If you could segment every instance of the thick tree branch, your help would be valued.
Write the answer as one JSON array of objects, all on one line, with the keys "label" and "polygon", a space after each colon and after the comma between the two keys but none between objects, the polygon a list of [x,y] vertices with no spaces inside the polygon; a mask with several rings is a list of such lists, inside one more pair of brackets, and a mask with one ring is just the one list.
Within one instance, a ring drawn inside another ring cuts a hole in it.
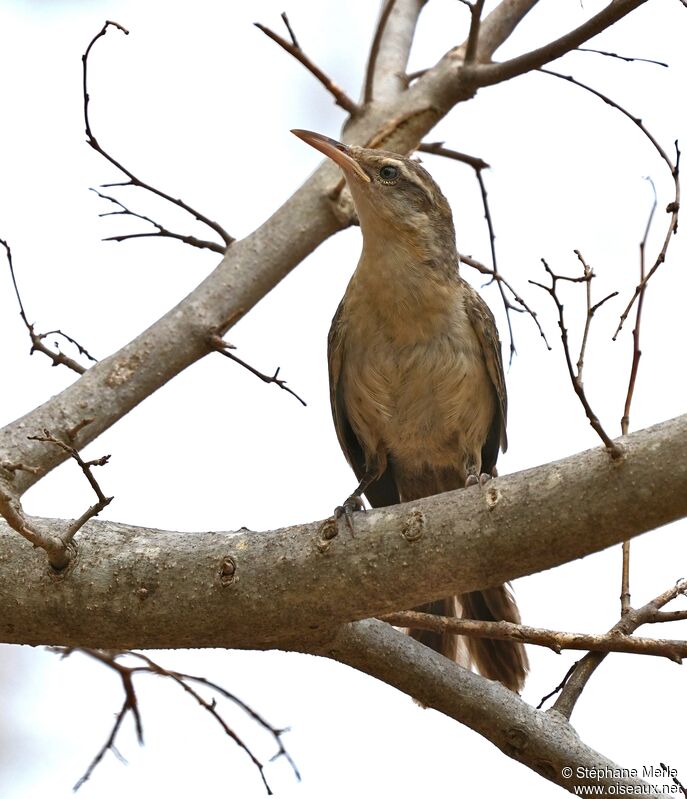
[{"label": "thick tree branch", "polygon": [[536,5],[539,0],[504,0],[481,22],[479,42],[477,49],[477,61],[482,62],[490,61],[494,53],[511,35],[530,10]]},{"label": "thick tree branch", "polygon": [[[119,649],[206,646],[262,648],[329,635],[338,624],[412,607],[435,598],[494,585],[578,558],[687,515],[687,415],[622,438],[624,456],[614,462],[600,447],[551,464],[497,479],[484,488],[474,487],[363,514],[356,521],[356,537],[350,537],[343,522],[314,522],[265,533],[184,533],[158,531],[91,519],[78,538],[78,556],[57,580],[43,558],[4,525],[0,526],[0,641]],[[60,520],[34,519],[48,533],[62,528]]]},{"label": "thick tree branch", "polygon": [[475,67],[477,83],[482,87],[502,82],[542,66],[577,48],[590,39],[607,29],[648,0],[612,0],[607,6],[580,26],[544,46],[501,63],[483,64]]},{"label": "thick tree branch", "polygon": [[384,102],[393,99],[405,90],[406,86],[404,77],[418,19],[427,0],[386,0],[381,9],[380,17],[370,50],[363,93],[364,104],[374,100]]},{"label": "thick tree branch", "polygon": [[636,778],[620,776],[620,767],[584,743],[563,716],[553,711],[546,712],[535,710],[516,695],[496,682],[489,681],[452,663],[437,653],[379,621],[367,620],[344,626],[333,641],[313,651],[349,665],[391,685],[464,724],[495,744],[506,755],[524,764],[545,778],[571,792],[579,785],[599,785],[610,789],[616,795],[659,796],[658,792],[652,793],[649,785]]}]

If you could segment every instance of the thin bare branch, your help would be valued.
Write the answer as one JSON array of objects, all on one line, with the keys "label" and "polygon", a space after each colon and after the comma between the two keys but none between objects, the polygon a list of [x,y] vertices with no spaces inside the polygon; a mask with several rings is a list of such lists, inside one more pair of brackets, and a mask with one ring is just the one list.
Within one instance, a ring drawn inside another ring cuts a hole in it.
[{"label": "thin bare branch", "polygon": [[46,346],[44,342],[45,338],[52,335],[58,335],[64,338],[70,343],[77,348],[78,352],[94,362],[98,361],[87,350],[72,337],[59,330],[52,330],[45,333],[36,333],[34,324],[29,322],[27,317],[19,291],[13,264],[11,249],[8,243],[0,238],[0,243],[5,249],[13,285],[20,311],[20,316],[26,327],[32,344],[30,354],[41,352],[51,359],[53,366],[64,365],[79,374],[83,374],[87,369],[58,349],[53,350]]},{"label": "thin bare branch", "polygon": [[583,385],[583,377],[584,359],[592,320],[595,313],[604,303],[618,295],[618,291],[612,292],[596,303],[592,305],[591,300],[591,285],[593,276],[593,272],[591,268],[585,261],[579,250],[573,250],[583,267],[583,274],[586,290],[586,316],[582,339],[578,358],[576,366],[578,380]]},{"label": "thin bare branch", "polygon": [[304,53],[300,46],[286,40],[278,34],[265,26],[257,22],[253,24],[267,36],[299,61],[324,87],[333,97],[336,103],[354,117],[360,110],[357,104]]},{"label": "thin bare branch", "polygon": [[657,198],[655,186],[651,178],[647,178],[652,188],[653,198],[644,233],[639,245],[640,276],[639,291],[633,336],[633,353],[627,392],[624,407],[623,415],[621,419],[621,434],[626,436],[629,430],[630,410],[637,378],[638,368],[642,353],[640,347],[640,332],[642,313],[646,290],[646,268],[645,255],[646,245],[657,205]]},{"label": "thin bare branch", "polygon": [[235,347],[229,343],[224,341],[219,335],[213,334],[209,339],[211,347],[221,354],[239,364],[264,382],[270,384],[275,384],[280,388],[286,391],[296,398],[303,406],[307,406],[307,403],[287,385],[285,380],[278,378],[280,367],[278,367],[272,376],[267,375],[259,371],[243,360],[229,351]]},{"label": "thin bare branch", "polygon": [[180,199],[172,196],[156,188],[137,177],[106,151],[100,144],[92,132],[89,115],[90,97],[88,90],[88,61],[91,50],[97,41],[106,34],[110,26],[114,27],[128,36],[128,31],[117,23],[107,20],[98,34],[91,40],[82,57],[82,73],[84,120],[87,143],[97,152],[126,176],[129,180],[115,184],[104,184],[104,186],[111,186],[115,185],[140,187],[182,209],[192,215],[195,219],[209,227],[217,233],[227,247],[234,241],[233,237],[225,231],[220,224],[210,219]]},{"label": "thin bare branch", "polygon": [[[509,336],[509,360],[511,363],[516,351],[510,311],[521,312],[525,310],[533,319],[549,350],[548,342],[535,313],[515,292],[509,284],[502,277],[497,266],[495,243],[495,233],[487,195],[486,186],[481,173],[483,169],[489,168],[489,164],[482,159],[445,147],[443,142],[422,143],[418,148],[419,151],[437,155],[464,163],[472,167],[479,185],[489,236],[492,265],[491,269],[469,262],[473,259],[466,260],[461,255],[461,259],[484,274],[489,274],[491,278],[490,282],[496,281],[506,314]],[[520,307],[514,306],[505,294],[508,289]]]},{"label": "thin bare branch", "polygon": [[620,601],[621,605],[621,616],[624,616],[631,608],[630,577],[630,565],[631,545],[629,540],[622,543],[622,564]]},{"label": "thin bare branch", "polygon": [[[623,453],[622,448],[610,438],[590,405],[579,373],[573,364],[564,314],[564,307],[558,295],[557,284],[559,280],[576,283],[589,283],[593,278],[593,272],[588,271],[585,262],[580,258],[585,270],[582,276],[578,278],[555,274],[543,257],[542,263],[551,280],[551,285],[547,286],[541,283],[530,280],[531,284],[543,289],[551,296],[558,312],[558,321],[566,364],[571,382],[574,390],[583,407],[590,424],[602,440],[612,458],[617,459],[621,457]],[[610,295],[594,306],[588,306],[587,313],[588,320],[595,310],[613,295]],[[583,337],[578,363],[583,365],[584,355],[583,348],[586,344],[586,337]]]},{"label": "thin bare branch", "polygon": [[472,167],[475,171],[490,168],[489,164],[481,158],[445,147],[444,142],[423,142],[418,146],[417,151],[438,155],[467,164]]},{"label": "thin bare branch", "polygon": [[598,54],[607,57],[618,59],[627,62],[638,62],[647,63],[660,66],[666,68],[670,67],[667,63],[651,59],[636,57],[629,57],[613,52],[593,48],[577,47],[574,52],[586,52]]},{"label": "thin bare branch", "polygon": [[222,255],[226,250],[226,245],[207,240],[203,240],[191,235],[179,234],[169,230],[151,218],[147,216],[131,210],[117,199],[92,188],[91,190],[101,198],[115,204],[120,210],[98,214],[102,217],[120,215],[127,215],[149,223],[156,227],[158,232],[146,232],[105,237],[103,241],[115,241],[119,242],[129,239],[148,237],[156,237],[171,238],[201,249],[209,249]]},{"label": "thin bare branch", "polygon": [[280,16],[289,34],[292,43],[296,48],[300,50],[300,45],[293,30],[287,15],[286,12],[282,12]]},{"label": "thin bare branch", "polygon": [[43,435],[29,436],[29,439],[54,445],[60,448],[76,461],[97,497],[97,502],[89,508],[65,530],[60,538],[65,546],[71,542],[77,532],[87,521],[96,516],[111,502],[114,497],[106,497],[99,485],[92,472],[92,467],[105,465],[109,462],[110,454],[94,460],[84,461],[77,450],[69,444],[58,439],[47,429],[43,431]]},{"label": "thin bare branch", "polygon": [[675,145],[676,155],[674,163],[664,149],[646,127],[641,119],[632,115],[629,111],[606,95],[592,87],[570,76],[547,69],[538,69],[539,72],[553,76],[571,83],[589,92],[630,119],[642,132],[668,167],[674,183],[674,197],[665,210],[670,216],[668,227],[662,246],[651,268],[636,288],[634,293],[622,314],[617,328],[613,336],[613,341],[617,338],[632,307],[639,296],[645,283],[649,281],[661,264],[665,261],[668,248],[673,236],[677,232],[681,193],[679,175],[680,151],[676,140]]},{"label": "thin bare branch", "polygon": [[[290,763],[296,776],[300,781],[300,775],[291,757],[283,745],[282,737],[286,730],[273,727],[264,718],[236,696],[222,687],[204,678],[190,675],[164,668],[145,654],[133,651],[119,652],[88,648],[68,649],[55,648],[52,650],[65,657],[75,652],[80,652],[102,663],[112,669],[120,677],[125,695],[125,700],[116,718],[109,736],[94,758],[84,774],[74,787],[75,792],[88,780],[108,750],[118,754],[115,748],[115,740],[124,718],[129,711],[134,717],[138,741],[143,745],[143,728],[138,701],[133,682],[134,675],[147,673],[170,679],[189,695],[214,718],[226,735],[246,753],[258,770],[268,795],[273,795],[265,775],[263,763],[259,760],[250,748],[225,720],[217,708],[215,700],[207,701],[188,682],[197,682],[235,703],[257,723],[271,734],[278,746],[278,750],[272,760],[282,756]],[[142,666],[127,666],[119,662],[118,658],[129,656],[143,662]]]},{"label": "thin bare branch", "polygon": [[381,620],[398,627],[405,627],[479,638],[516,641],[548,648],[558,654],[564,650],[575,650],[640,654],[664,657],[678,663],[687,656],[687,640],[639,638],[612,633],[594,634],[564,632],[501,621],[481,621],[442,616],[414,611],[405,611],[382,616]]},{"label": "thin bare branch", "polygon": [[[629,636],[640,626],[647,623],[653,623],[660,620],[660,610],[668,603],[680,595],[685,595],[687,591],[687,580],[681,579],[673,586],[643,606],[637,609],[629,609],[611,629],[608,635]],[[604,652],[590,652],[580,660],[562,689],[558,698],[552,707],[569,719],[576,704],[584,688],[596,669],[608,654]]]},{"label": "thin bare branch", "polygon": [[482,274],[487,276],[501,284],[501,282],[511,294],[514,300],[520,307],[515,306],[507,299],[507,308],[519,312],[525,312],[531,316],[548,350],[552,350],[537,315],[537,314],[524,300],[515,290],[509,282],[505,279],[501,273],[496,273],[493,268],[488,267],[470,256],[460,254],[460,261],[473,268]]}]

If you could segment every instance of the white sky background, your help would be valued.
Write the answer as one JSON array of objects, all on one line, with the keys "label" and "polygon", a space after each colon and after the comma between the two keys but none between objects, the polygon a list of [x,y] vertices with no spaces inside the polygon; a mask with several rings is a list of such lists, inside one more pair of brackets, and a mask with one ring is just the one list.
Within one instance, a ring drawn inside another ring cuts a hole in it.
[{"label": "white sky background", "polygon": [[[355,98],[358,94],[378,4],[262,0],[256,3],[5,0],[0,9],[0,236],[10,241],[26,311],[40,330],[62,327],[102,358],[121,346],[187,294],[217,264],[218,256],[161,239],[101,243],[103,236],[146,229],[127,217],[97,218],[111,208],[87,189],[121,176],[83,143],[81,53],[107,18],[131,29],[129,38],[110,30],[91,58],[92,126],[102,144],[141,178],[191,203],[240,238],[264,221],[317,166],[320,156],[289,133],[296,126],[338,136],[344,114],[304,69],[251,25],[256,19],[278,30],[285,9],[306,52]],[[660,200],[647,252],[656,254],[665,233],[672,186],[666,168],[633,124],[578,88],[539,74],[481,91],[474,101],[459,106],[427,137],[484,158],[501,268],[539,314],[555,350],[547,353],[529,317],[514,317],[518,354],[509,370],[509,450],[499,463],[502,474],[534,466],[598,444],[568,383],[549,297],[526,281],[542,279],[541,256],[562,273],[579,269],[572,249],[579,248],[597,273],[596,298],[616,289],[622,294],[598,313],[586,365],[586,384],[594,406],[610,433],[617,436],[631,358],[630,324],[616,344],[609,340],[638,275],[638,246],[653,197],[644,176],[654,179]],[[330,420],[325,356],[328,325],[357,259],[361,234],[356,227],[327,241],[228,333],[240,356],[267,373],[277,366],[308,407],[218,356],[204,359],[163,388],[85,450],[91,458],[110,452],[112,462],[97,474],[106,493],[116,496],[102,517],[177,530],[267,529],[324,517],[352,490],[354,480],[339,450]],[[292,727],[285,741],[304,775],[299,785],[283,761],[267,766],[267,776],[278,797],[459,795],[464,791],[547,797],[565,793],[500,753],[472,731],[341,665],[292,654],[212,651],[159,653],[160,663],[216,679],[278,725]],[[123,698],[115,675],[77,655],[65,661],[29,647],[0,648],[0,796],[6,799],[40,796],[66,797],[106,735]],[[128,719],[118,743],[128,767],[109,754],[79,795],[84,799],[122,796],[265,795],[256,770],[204,713],[171,686],[144,677],[138,684],[147,744],[138,748]],[[573,724],[588,743],[628,768],[666,761],[687,781],[684,747],[684,671],[668,661],[615,654],[595,674],[574,713]],[[611,95],[644,121],[672,156],[674,138],[687,145],[685,104],[687,10],[676,0],[653,0],[593,43],[600,48],[670,62],[670,69],[573,53],[558,66]],[[684,235],[678,236],[646,296],[640,372],[632,412],[632,430],[685,412]],[[515,583],[524,622],[561,629],[603,632],[618,619],[620,548]],[[0,264],[1,420],[7,423],[71,383],[73,374],[37,355],[31,358],[4,261]],[[640,605],[686,574],[684,524],[646,536],[633,544],[632,595]],[[459,249],[488,263],[488,241],[476,182],[470,168],[424,156],[455,210]],[[497,56],[503,59],[546,42],[593,14],[603,2],[543,1]],[[410,68],[429,66],[467,34],[467,10],[452,0],[432,0],[423,14]],[[68,462],[24,498],[29,513],[75,517],[91,502],[88,485]],[[576,656],[531,648],[532,672],[523,697],[535,703],[558,683]],[[124,203],[183,232],[210,235],[193,221],[129,187],[117,193]],[[274,748],[231,707],[225,715],[267,761]],[[580,333],[582,289],[568,292],[571,335]],[[508,340],[498,291],[483,290]],[[684,638],[685,627],[674,626],[654,634]]]}]

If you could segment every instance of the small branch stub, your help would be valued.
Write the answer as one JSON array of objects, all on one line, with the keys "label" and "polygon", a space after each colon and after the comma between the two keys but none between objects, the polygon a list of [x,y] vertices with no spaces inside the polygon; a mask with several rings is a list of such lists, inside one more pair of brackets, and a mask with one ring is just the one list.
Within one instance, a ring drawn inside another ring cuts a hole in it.
[{"label": "small branch stub", "polygon": [[412,542],[419,540],[424,533],[426,525],[426,517],[420,510],[414,509],[407,515],[402,527],[401,534],[407,541]]},{"label": "small branch stub", "polygon": [[318,530],[317,548],[322,553],[326,552],[329,548],[333,539],[337,537],[338,533],[338,528],[336,518],[330,517],[321,524]]},{"label": "small branch stub", "polygon": [[222,560],[220,567],[220,582],[225,586],[232,584],[237,580],[236,571],[236,561],[230,556],[225,556]]}]

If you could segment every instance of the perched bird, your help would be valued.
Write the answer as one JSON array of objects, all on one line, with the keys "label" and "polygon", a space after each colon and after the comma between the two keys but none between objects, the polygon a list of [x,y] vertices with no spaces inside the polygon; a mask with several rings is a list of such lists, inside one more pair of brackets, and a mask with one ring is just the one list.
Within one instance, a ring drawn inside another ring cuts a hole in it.
[{"label": "perched bird", "polygon": [[[293,130],[294,134],[333,160],[341,168],[351,192],[363,235],[362,255],[333,320],[328,341],[330,391],[335,428],[341,448],[361,483],[338,511],[349,516],[362,507],[363,492],[373,507],[388,506],[483,482],[494,472],[499,449],[506,450],[506,392],[498,334],[491,311],[477,293],[458,274],[459,259],[452,216],[448,202],[428,172],[418,162],[391,152],[346,145],[311,131]],[[468,638],[465,642],[471,661],[484,676],[519,691],[529,667],[523,645],[508,641]],[[475,619],[521,621],[510,589],[503,585],[437,601],[416,610]],[[411,635],[453,659],[458,659],[460,638],[417,630]]]}]

